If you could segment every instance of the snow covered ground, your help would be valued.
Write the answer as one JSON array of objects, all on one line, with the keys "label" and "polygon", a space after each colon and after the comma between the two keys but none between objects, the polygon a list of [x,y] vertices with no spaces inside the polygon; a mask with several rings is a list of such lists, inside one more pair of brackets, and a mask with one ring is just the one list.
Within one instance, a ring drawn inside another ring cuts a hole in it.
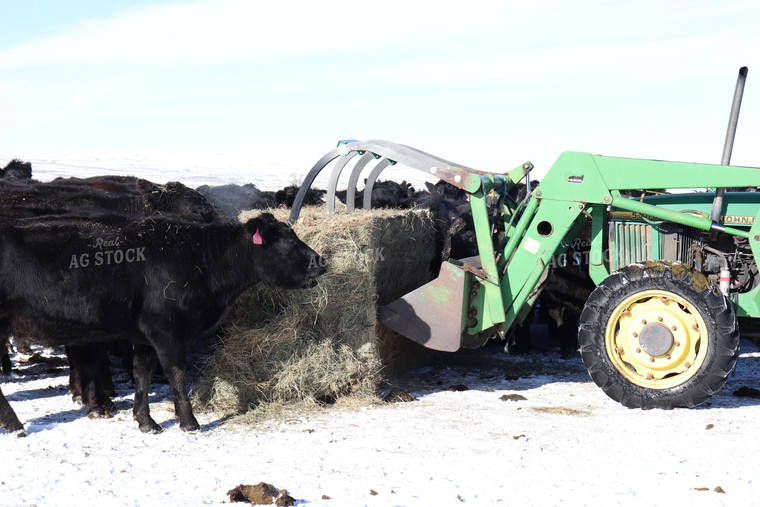
[{"label": "snow covered ground", "polygon": [[[198,413],[203,432],[184,434],[174,420],[169,385],[153,387],[151,411],[165,430],[161,435],[143,435],[131,417],[131,390],[120,383],[115,418],[90,421],[66,393],[67,370],[21,374],[5,380],[3,390],[25,424],[28,437],[0,436],[0,502],[4,505],[215,505],[227,502],[227,492],[239,484],[266,482],[287,490],[302,505],[350,506],[365,505],[383,506],[478,505],[757,505],[759,440],[756,435],[760,401],[732,395],[739,387],[758,387],[759,350],[746,341],[736,371],[725,387],[706,404],[693,410],[653,411],[628,410],[607,398],[590,380],[578,356],[564,359],[553,351],[513,357],[493,347],[460,355],[452,365],[423,368],[394,381],[394,385],[417,397],[417,401],[370,406],[352,410],[326,410],[298,419],[244,426],[221,421],[212,413]],[[525,400],[501,399],[512,395],[521,395]]]},{"label": "snow covered ground", "polygon": [[[745,339],[737,368],[725,387],[707,403],[693,410],[653,411],[628,410],[607,398],[590,380],[578,356],[563,358],[554,350],[509,357],[498,346],[455,354],[451,362],[410,372],[392,384],[416,396],[417,401],[369,406],[358,409],[325,410],[294,419],[246,426],[221,420],[213,413],[197,413],[203,431],[187,435],[175,424],[169,385],[154,385],[151,397],[153,418],[166,429],[161,435],[143,435],[131,417],[131,391],[125,382],[119,383],[115,418],[90,421],[66,393],[68,370],[49,352],[45,363],[19,364],[20,372],[2,380],[2,389],[27,429],[26,439],[0,433],[0,505],[215,505],[227,502],[227,492],[239,484],[270,483],[289,492],[299,505],[351,506],[503,505],[760,505],[760,481],[756,476],[760,453],[757,424],[760,419],[760,400],[733,395],[741,387],[760,388],[760,349]],[[292,183],[289,168],[236,166],[221,156],[216,165],[227,177],[191,174],[209,169],[195,159],[170,156],[173,166],[146,164],[137,156],[121,160],[110,152],[115,174],[136,174],[158,182],[178,179],[192,185],[204,183],[253,182],[265,189]],[[78,159],[50,160],[47,167],[81,177],[107,172],[85,170],[109,166],[83,153]],[[42,164],[35,164],[35,177],[56,176]],[[230,177],[250,174],[254,176],[241,181]]]}]

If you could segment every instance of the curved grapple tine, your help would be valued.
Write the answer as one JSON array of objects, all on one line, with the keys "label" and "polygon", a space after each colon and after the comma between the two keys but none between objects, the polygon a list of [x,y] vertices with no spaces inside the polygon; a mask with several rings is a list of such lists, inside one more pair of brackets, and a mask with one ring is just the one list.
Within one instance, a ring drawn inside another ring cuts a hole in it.
[{"label": "curved grapple tine", "polygon": [[469,192],[475,192],[482,184],[481,176],[499,176],[501,184],[510,181],[515,185],[533,166],[529,162],[514,171],[518,173],[508,175],[506,179],[500,175],[474,169],[454,163],[408,146],[380,140],[374,140],[363,142],[352,140],[345,140],[319,160],[309,172],[297,194],[289,219],[291,225],[297,220],[307,192],[320,172],[330,163],[339,156],[344,157],[336,165],[329,180],[327,196],[327,208],[330,212],[334,211],[336,189],[339,177],[349,161],[358,154],[362,155],[353,168],[349,177],[346,201],[347,209],[352,212],[355,208],[356,185],[361,172],[372,159],[381,159],[371,171],[364,189],[363,205],[364,209],[370,209],[372,190],[379,174],[390,165],[397,163],[429,174]]},{"label": "curved grapple tine", "polygon": [[294,201],[293,207],[289,216],[289,222],[292,226],[297,220],[305,197],[308,190],[319,173],[331,162],[340,155],[338,148],[335,148],[323,156],[312,168],[307,175],[298,192]]},{"label": "curved grapple tine", "polygon": [[457,187],[468,191],[472,191],[481,185],[481,175],[489,175],[493,173],[476,170],[460,164],[456,164],[411,147],[381,140],[373,140],[364,142],[357,141],[347,143],[340,147],[343,153],[347,153],[355,151],[372,153],[375,158],[385,157],[391,164],[396,163],[421,171],[445,181]]},{"label": "curved grapple tine", "polygon": [[367,210],[371,210],[371,200],[373,188],[378,175],[386,168],[391,165],[390,161],[386,158],[384,158],[378,162],[372,170],[366,182],[363,197],[363,209]]},{"label": "curved grapple tine", "polygon": [[337,162],[329,179],[326,200],[326,207],[328,212],[334,212],[337,186],[340,176],[347,163],[357,155],[357,152],[352,152],[343,157]]},{"label": "curved grapple tine", "polygon": [[348,183],[346,200],[346,204],[348,211],[354,211],[355,207],[355,201],[356,185],[361,172],[368,163],[375,158],[374,154],[370,152],[366,152],[355,165],[350,175]]}]

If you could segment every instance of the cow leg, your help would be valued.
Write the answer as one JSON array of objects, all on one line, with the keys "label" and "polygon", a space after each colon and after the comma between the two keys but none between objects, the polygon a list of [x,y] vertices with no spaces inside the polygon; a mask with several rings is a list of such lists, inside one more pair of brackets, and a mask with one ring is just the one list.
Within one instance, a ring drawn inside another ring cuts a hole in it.
[{"label": "cow leg", "polygon": [[200,426],[193,413],[188,393],[187,384],[187,369],[186,360],[183,348],[176,346],[170,346],[168,347],[161,347],[157,350],[160,362],[163,368],[164,372],[172,387],[175,412],[180,421],[180,428],[184,431],[195,431],[200,430]]},{"label": "cow leg", "polygon": [[83,404],[82,388],[83,380],[83,370],[81,361],[79,361],[79,357],[75,351],[72,355],[71,346],[66,346],[65,349],[69,364],[69,384],[68,391],[72,396],[72,402]]},{"label": "cow leg", "polygon": [[149,408],[149,389],[151,381],[157,362],[157,357],[155,351],[149,346],[135,344],[133,352],[133,369],[135,389],[135,395],[133,411],[134,418],[138,421],[139,428],[142,432],[149,433],[159,433],[163,431],[161,427],[151,418]]},{"label": "cow leg", "polygon": [[119,360],[121,368],[125,370],[129,378],[130,382],[134,382],[133,369],[133,345],[131,342],[124,340],[118,340],[111,343],[109,347],[109,352]]},{"label": "cow leg", "polygon": [[0,427],[4,428],[8,433],[17,431],[21,431],[20,436],[23,436],[23,426],[19,420],[15,412],[12,408],[0,389]]},{"label": "cow leg", "polygon": [[110,360],[108,346],[103,344],[97,346],[100,357],[99,362],[99,368],[97,374],[97,379],[101,386],[103,391],[107,398],[114,397],[116,396],[116,388],[113,380],[113,376],[110,364]]},{"label": "cow leg", "polygon": [[507,345],[505,349],[511,354],[520,354],[529,352],[532,348],[531,332],[536,330],[531,328],[535,317],[536,310],[533,306],[523,322],[514,326]]},{"label": "cow leg", "polygon": [[2,369],[2,373],[7,375],[11,373],[12,366],[9,354],[6,348],[0,351],[0,368]]},{"label": "cow leg", "polygon": [[4,319],[0,321],[0,339],[0,368],[5,375],[10,374],[12,366],[9,353],[10,351],[10,344],[9,339],[11,334],[8,328],[8,321]]},{"label": "cow leg", "polygon": [[578,339],[578,329],[579,315],[569,310],[564,318],[562,327],[559,331],[560,345],[560,351],[563,356],[569,356],[576,352],[579,348]]},{"label": "cow leg", "polygon": [[65,347],[70,361],[70,382],[78,382],[78,385],[69,385],[75,397],[79,393],[88,417],[93,418],[109,417],[114,405],[105,392],[102,379],[103,361],[105,357],[105,347],[100,344],[89,344],[85,345],[72,345]]}]

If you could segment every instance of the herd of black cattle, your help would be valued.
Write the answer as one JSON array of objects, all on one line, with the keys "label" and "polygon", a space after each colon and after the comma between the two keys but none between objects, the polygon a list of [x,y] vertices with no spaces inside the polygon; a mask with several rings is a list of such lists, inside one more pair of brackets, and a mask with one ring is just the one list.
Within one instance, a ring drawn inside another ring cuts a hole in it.
[{"label": "herd of black cattle", "polygon": [[[135,392],[133,413],[142,432],[161,432],[161,427],[149,415],[148,392],[155,368],[160,365],[172,388],[176,414],[183,430],[198,430],[187,392],[187,347],[197,340],[213,335],[237,296],[260,281],[291,289],[313,286],[328,263],[295,236],[291,228],[264,211],[243,224],[236,219],[241,210],[292,207],[298,188],[293,185],[276,192],[262,192],[253,185],[202,186],[195,190],[176,182],[159,185],[133,177],[60,178],[44,183],[32,179],[31,164],[15,160],[0,171],[0,355],[3,373],[10,373],[9,339],[18,345],[65,346],[70,365],[70,390],[91,417],[107,416],[113,408],[109,351],[119,348],[131,358]],[[436,229],[436,258],[431,266],[432,277],[443,259],[478,255],[469,204],[463,191],[442,182],[417,192],[408,183],[377,182],[372,193],[372,207],[430,209]],[[564,351],[572,350],[580,311],[593,286],[581,262],[558,262],[542,293],[539,311],[557,335]],[[0,427],[23,434],[22,424],[0,390]],[[528,325],[518,329],[511,339],[513,351],[530,348]],[[310,190],[304,204],[322,203],[323,191]],[[525,195],[524,187],[507,197],[517,202]]]}]

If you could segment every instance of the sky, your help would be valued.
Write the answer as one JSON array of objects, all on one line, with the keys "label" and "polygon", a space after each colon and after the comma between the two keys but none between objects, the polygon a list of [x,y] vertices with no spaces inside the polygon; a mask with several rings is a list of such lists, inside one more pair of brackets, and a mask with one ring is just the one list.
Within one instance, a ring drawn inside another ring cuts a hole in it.
[{"label": "sky", "polygon": [[384,139],[409,145],[458,163],[484,170],[505,171],[529,160],[545,171],[564,150],[585,151],[604,155],[719,163],[739,67],[750,67],[731,164],[760,167],[760,3],[748,0],[536,1],[338,2],[301,0],[274,2],[243,0],[158,1],[148,0],[0,1],[0,155],[30,158],[76,150],[177,150],[203,153],[251,155],[273,160],[282,157],[310,166],[342,139]]}]

